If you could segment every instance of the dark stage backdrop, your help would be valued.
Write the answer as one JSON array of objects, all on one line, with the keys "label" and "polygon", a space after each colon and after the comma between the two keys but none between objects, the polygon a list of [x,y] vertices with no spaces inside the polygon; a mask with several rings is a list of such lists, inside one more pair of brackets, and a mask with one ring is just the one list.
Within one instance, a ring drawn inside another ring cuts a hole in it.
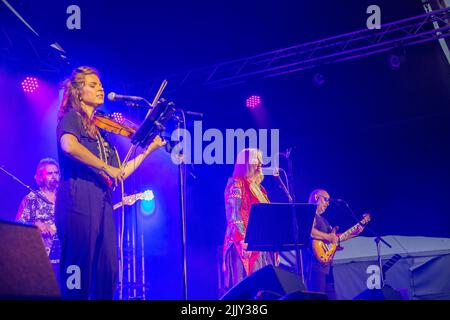
[{"label": "dark stage backdrop", "polygon": [[[213,90],[197,89],[172,91],[165,96],[175,101],[179,107],[204,113],[203,127],[220,129],[279,128],[281,148],[293,147],[296,200],[306,202],[311,189],[326,188],[333,197],[347,200],[358,216],[367,211],[373,214],[372,228],[381,234],[450,237],[450,205],[447,200],[450,193],[450,157],[447,149],[450,144],[450,99],[449,66],[438,43],[434,42],[408,48],[402,52],[404,59],[398,72],[388,68],[387,53],[282,77]],[[176,5],[169,3],[141,10],[113,5],[101,0],[93,4],[80,1],[85,18],[82,30],[74,32],[65,29],[65,16],[57,15],[57,10],[64,10],[70,4],[63,1],[48,11],[49,19],[43,22],[39,15],[43,9],[26,2],[21,8],[47,38],[57,39],[73,59],[72,65],[87,64],[96,66],[102,71],[105,89],[153,98],[155,87],[141,85],[154,75],[176,72],[365,28],[365,8],[373,1],[354,1],[346,6],[332,2],[325,4],[279,2],[263,5],[259,2],[203,3]],[[49,156],[56,157],[55,122],[59,96],[56,76],[43,73],[39,95],[27,96],[19,88],[23,77],[31,72],[26,65],[2,62],[0,72],[0,113],[4,132],[0,137],[1,154],[0,163],[32,186],[35,167],[40,158]],[[153,215],[145,218],[147,269],[150,299],[178,299],[182,297],[181,246],[177,169],[161,149],[139,169],[137,178],[127,182],[127,193],[152,188],[156,197],[156,209]],[[189,299],[217,299],[217,249],[222,244],[225,225],[223,190],[233,167],[229,165],[194,165],[187,176],[187,255]],[[12,220],[26,190],[1,173],[0,178],[0,218]],[[423,13],[419,1],[377,1],[384,9],[382,18],[390,21]],[[354,223],[343,211],[335,208],[327,214],[331,222],[345,228]],[[272,178],[267,176],[265,183],[273,201],[286,201]],[[254,93],[263,98],[263,108],[251,111],[245,108],[245,99]],[[138,122],[143,113],[106,103],[105,111],[120,111]],[[326,81],[320,88],[311,79],[316,72],[322,73]],[[123,157],[130,145],[123,139],[116,139]]]}]

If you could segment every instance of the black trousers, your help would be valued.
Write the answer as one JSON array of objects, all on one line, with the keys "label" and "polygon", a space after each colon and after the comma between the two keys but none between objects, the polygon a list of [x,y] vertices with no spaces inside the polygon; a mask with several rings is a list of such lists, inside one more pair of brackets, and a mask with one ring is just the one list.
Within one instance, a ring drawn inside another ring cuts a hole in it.
[{"label": "black trousers", "polygon": [[317,292],[326,293],[329,300],[336,300],[336,295],[334,285],[334,280],[332,266],[328,272],[324,272],[322,268],[318,265],[314,266],[314,265],[308,269],[305,281],[306,281],[306,285],[309,291]]},{"label": "black trousers", "polygon": [[324,267],[320,265],[314,256],[311,249],[309,248],[301,250],[303,261],[303,267],[305,282],[308,291],[326,293],[329,300],[335,300],[336,296],[334,284],[333,269],[332,265]]},{"label": "black trousers", "polygon": [[73,182],[65,189],[60,187],[55,211],[58,234],[61,244],[60,277],[61,292],[64,299],[72,299],[81,300],[90,299],[109,300],[113,298],[117,283],[118,265],[116,231],[113,215],[113,211],[110,191],[102,189],[86,182],[75,187]]}]

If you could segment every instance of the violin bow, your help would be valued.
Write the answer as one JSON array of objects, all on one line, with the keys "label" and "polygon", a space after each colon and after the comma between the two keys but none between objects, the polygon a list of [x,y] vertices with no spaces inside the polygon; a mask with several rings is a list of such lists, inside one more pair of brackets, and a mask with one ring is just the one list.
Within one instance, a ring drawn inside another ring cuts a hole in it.
[{"label": "violin bow", "polygon": [[[159,89],[151,105],[152,107],[153,108],[154,108],[156,104],[160,98],[167,85],[168,81],[167,80],[163,80],[162,84],[161,84]],[[136,145],[132,145],[129,150],[124,160],[123,161],[124,167],[121,169],[124,169],[133,152],[134,152],[137,147]],[[149,115],[152,110],[152,109],[149,109],[147,114],[146,117]]]}]

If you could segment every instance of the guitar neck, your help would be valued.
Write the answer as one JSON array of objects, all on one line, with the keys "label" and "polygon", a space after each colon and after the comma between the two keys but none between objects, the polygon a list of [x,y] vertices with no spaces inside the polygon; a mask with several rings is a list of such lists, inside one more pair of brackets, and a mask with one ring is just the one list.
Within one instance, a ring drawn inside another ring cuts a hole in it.
[{"label": "guitar neck", "polygon": [[359,227],[357,226],[361,224],[359,222],[339,236],[339,241],[342,242],[348,240],[348,239],[354,232],[354,231]]},{"label": "guitar neck", "polygon": [[116,204],[113,206],[113,210],[115,210],[121,207],[125,204],[126,205],[130,205],[134,204],[137,200],[141,200],[142,199],[141,194],[136,194],[134,195],[126,196],[123,200],[125,201],[121,202],[120,202]]},{"label": "guitar neck", "polygon": [[125,202],[126,205],[127,203],[131,197],[134,197],[132,196],[128,196],[126,197],[125,197],[123,202],[120,202],[116,204],[113,206],[113,210],[115,210],[123,206]]}]

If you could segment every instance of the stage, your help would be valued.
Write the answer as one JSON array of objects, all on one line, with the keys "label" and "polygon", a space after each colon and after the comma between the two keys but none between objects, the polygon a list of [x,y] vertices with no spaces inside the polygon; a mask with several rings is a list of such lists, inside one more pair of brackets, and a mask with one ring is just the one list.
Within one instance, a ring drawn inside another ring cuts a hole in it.
[{"label": "stage", "polygon": [[[34,227],[41,237],[13,232],[14,242],[1,244],[18,265],[2,261],[7,281],[17,268],[27,270],[13,291],[18,299],[25,298],[19,290],[40,277],[28,264],[56,269],[62,299],[147,300],[217,300],[247,280],[258,285],[250,276],[263,269],[276,284],[278,276],[294,283],[296,278],[272,268],[279,260],[292,272],[297,261],[291,252],[249,250],[246,238],[254,204],[268,205],[264,220],[248,234],[263,237],[266,245],[292,246],[317,240],[308,267],[310,287],[328,290],[340,300],[368,299],[365,289],[382,287],[374,238],[381,235],[393,248],[380,243],[382,265],[398,254],[400,258],[386,273],[385,285],[393,288],[386,296],[412,300],[450,300],[449,268],[450,252],[450,124],[450,0],[349,0],[344,4],[333,1],[149,1],[131,0],[118,4],[107,1],[4,0],[0,2],[0,123],[4,131],[0,138],[0,220],[7,225],[15,223]],[[321,259],[334,259],[334,279],[325,277]],[[301,284],[271,295],[282,297],[291,292],[309,290]],[[305,203],[310,207],[307,216],[293,213]],[[336,243],[345,249],[330,256]],[[21,256],[36,257],[36,262],[20,260]],[[33,297],[39,296],[39,286],[33,288]],[[47,291],[41,295],[53,298]]]}]

